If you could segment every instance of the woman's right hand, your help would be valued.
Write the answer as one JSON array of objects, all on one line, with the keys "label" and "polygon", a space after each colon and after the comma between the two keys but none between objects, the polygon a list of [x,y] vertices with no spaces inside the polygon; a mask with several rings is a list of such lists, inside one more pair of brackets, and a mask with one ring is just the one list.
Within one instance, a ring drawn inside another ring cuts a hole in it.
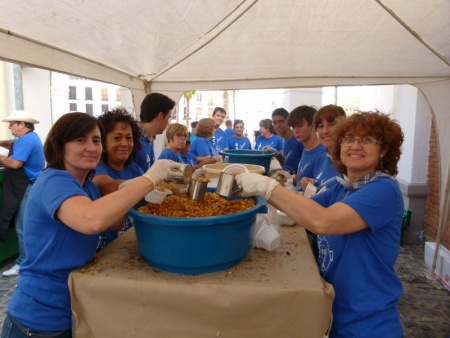
[{"label": "woman's right hand", "polygon": [[154,188],[165,179],[169,177],[173,178],[182,177],[182,172],[178,169],[180,169],[181,165],[180,163],[165,159],[161,159],[154,162],[154,163],[143,176],[150,180],[154,184]]},{"label": "woman's right hand", "polygon": [[302,190],[305,191],[308,184],[308,183],[315,184],[315,180],[311,178],[303,177],[300,181],[300,185]]}]

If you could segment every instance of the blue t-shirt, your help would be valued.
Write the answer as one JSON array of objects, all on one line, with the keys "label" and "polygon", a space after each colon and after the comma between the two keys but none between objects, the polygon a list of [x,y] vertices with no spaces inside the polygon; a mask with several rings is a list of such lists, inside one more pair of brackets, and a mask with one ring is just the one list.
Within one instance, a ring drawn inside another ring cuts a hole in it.
[{"label": "blue t-shirt", "polygon": [[197,165],[196,158],[192,153],[189,152],[185,154],[181,154],[181,156],[183,160],[184,161],[180,163],[191,165],[189,166],[195,167]]},{"label": "blue t-shirt", "polygon": [[228,148],[231,149],[241,149],[250,150],[252,149],[250,140],[246,137],[244,136],[241,138],[237,138],[234,136],[232,136],[228,138]]},{"label": "blue t-shirt", "polygon": [[87,264],[94,256],[98,241],[98,234],[89,235],[81,233],[67,226],[56,218],[56,212],[63,202],[69,198],[78,195],[85,196],[93,200],[100,198],[100,193],[91,180],[86,180],[83,186],[71,174],[64,170],[46,169],[40,175],[31,189],[26,206],[24,218],[24,243],[28,258],[20,265],[20,275],[17,281],[17,287],[8,304],[8,311],[24,325],[38,330],[49,331],[56,331],[67,330],[71,328],[71,303],[68,282],[68,275],[74,270]]},{"label": "blue t-shirt", "polygon": [[221,129],[220,128],[215,131],[214,135],[210,140],[212,147],[215,151],[213,156],[217,156],[219,155],[219,151],[222,151],[226,149],[228,145],[226,133]]},{"label": "blue t-shirt", "polygon": [[305,148],[300,159],[297,171],[298,177],[296,185],[296,188],[301,191],[300,181],[302,177],[313,178],[314,176],[314,171],[317,159],[320,155],[327,152],[326,147],[321,144],[317,145],[319,146],[307,151]]},{"label": "blue t-shirt", "polygon": [[228,138],[232,137],[235,133],[233,128],[226,128],[224,131],[227,137]]},{"label": "blue t-shirt", "polygon": [[179,163],[186,164],[190,164],[185,162],[186,161],[181,154],[179,154],[172,150],[168,148],[164,148],[161,153],[158,159],[166,159],[174,161]]},{"label": "blue t-shirt", "polygon": [[318,156],[315,167],[314,172],[314,176],[312,177],[315,181],[315,185],[319,191],[324,188],[329,189],[333,187],[334,185],[338,184],[336,177],[343,178],[343,175],[337,172],[328,152],[326,152]]},{"label": "blue t-shirt", "polygon": [[398,338],[402,337],[402,328],[397,307],[399,298],[402,293],[402,285],[394,270],[394,266],[398,255],[404,206],[402,195],[397,183],[393,179],[386,177],[379,177],[355,190],[348,190],[340,184],[311,198],[324,207],[328,207],[338,202],[345,203],[359,214],[368,225],[367,229],[344,235],[318,235],[317,239],[319,247],[319,267],[322,277],[335,288],[335,299],[333,303],[333,322],[330,337],[393,337]]},{"label": "blue t-shirt", "polygon": [[23,166],[24,171],[28,178],[30,182],[35,182],[45,165],[45,159],[42,142],[37,134],[33,132],[29,132],[14,141],[13,146],[13,154],[11,155],[11,159],[18,160],[23,162]]},{"label": "blue t-shirt", "polygon": [[[110,177],[114,180],[121,179],[127,180],[142,176],[144,173],[140,167],[135,163],[133,162],[127,166],[125,166],[123,170],[117,170],[109,166],[108,164],[101,161],[97,166],[95,176],[102,175],[106,175]],[[104,248],[125,231],[134,225],[133,220],[130,216],[127,216],[120,231],[108,230],[103,231],[99,236],[99,243],[98,250]]]},{"label": "blue t-shirt", "polygon": [[195,157],[210,156],[216,156],[215,149],[213,147],[211,142],[200,136],[197,136],[195,140],[191,144],[190,149],[190,153],[192,153]]},{"label": "blue t-shirt", "polygon": [[269,146],[277,150],[283,150],[283,146],[284,140],[279,136],[275,134],[272,137],[268,138],[266,138],[261,135],[256,138],[254,150],[262,150],[265,146]]},{"label": "blue t-shirt", "polygon": [[290,139],[284,140],[283,151],[283,156],[284,162],[283,169],[291,174],[295,174],[297,171],[298,165],[301,158],[304,147],[303,143],[297,140],[294,134]]},{"label": "blue t-shirt", "polygon": [[141,135],[140,138],[141,149],[140,149],[136,163],[137,163],[144,173],[151,167],[155,161],[154,144],[146,137]]}]

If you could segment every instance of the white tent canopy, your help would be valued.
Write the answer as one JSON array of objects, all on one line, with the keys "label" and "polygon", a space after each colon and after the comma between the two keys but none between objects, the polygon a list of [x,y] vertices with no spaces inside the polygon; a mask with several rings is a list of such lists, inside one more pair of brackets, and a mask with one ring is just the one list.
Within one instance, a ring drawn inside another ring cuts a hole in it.
[{"label": "white tent canopy", "polygon": [[[0,0],[0,59],[76,75],[128,87],[133,91],[136,109],[146,92],[159,91],[178,99],[185,91],[202,90],[311,87],[337,85],[386,84],[411,84],[420,89],[430,104],[438,134],[441,170],[441,186],[448,189],[450,161],[448,146],[450,136],[445,132],[450,123],[450,0],[189,0],[133,0],[127,1],[105,0],[80,1],[58,0],[51,1],[25,0],[20,1]],[[441,190],[441,213],[444,213],[448,191]]]}]

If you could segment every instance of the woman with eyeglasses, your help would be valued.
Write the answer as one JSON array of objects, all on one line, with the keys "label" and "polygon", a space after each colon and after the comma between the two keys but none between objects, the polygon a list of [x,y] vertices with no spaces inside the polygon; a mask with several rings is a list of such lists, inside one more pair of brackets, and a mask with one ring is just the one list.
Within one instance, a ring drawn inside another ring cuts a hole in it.
[{"label": "woman with eyeglasses", "polygon": [[167,159],[183,164],[189,165],[193,167],[193,171],[199,168],[205,164],[215,163],[217,159],[213,158],[207,158],[193,165],[191,161],[182,153],[185,148],[187,140],[189,142],[189,133],[187,127],[181,124],[177,123],[173,123],[168,126],[166,130],[166,148],[163,149],[158,159]]},{"label": "woman with eyeglasses", "polygon": [[319,255],[319,267],[322,277],[334,286],[333,320],[330,337],[402,337],[402,328],[397,307],[399,298],[402,293],[402,285],[394,270],[399,248],[404,205],[402,195],[395,177],[404,137],[398,122],[379,112],[361,112],[336,121],[332,135],[334,146],[330,153],[333,161],[337,163],[336,170],[344,175],[344,179],[338,179],[339,183],[330,189],[309,199],[284,188],[275,180],[258,174],[246,173],[236,176],[237,183],[243,188],[243,196],[259,195],[266,198],[269,203],[285,213],[299,225],[318,235]]}]

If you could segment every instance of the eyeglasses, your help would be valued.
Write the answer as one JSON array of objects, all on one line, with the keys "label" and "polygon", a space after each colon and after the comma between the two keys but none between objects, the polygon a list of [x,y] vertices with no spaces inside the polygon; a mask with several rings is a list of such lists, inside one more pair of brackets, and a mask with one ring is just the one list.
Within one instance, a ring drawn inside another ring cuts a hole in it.
[{"label": "eyeglasses", "polygon": [[175,136],[179,137],[180,138],[184,137],[185,138],[189,137],[188,136],[187,134],[176,134]]},{"label": "eyeglasses", "polygon": [[276,120],[272,121],[273,126],[274,125],[281,124],[285,124],[286,122],[286,120]]},{"label": "eyeglasses", "polygon": [[369,136],[359,137],[361,138],[356,138],[352,136],[345,136],[347,137],[340,138],[339,141],[340,144],[343,145],[349,146],[354,144],[355,140],[356,141],[361,145],[366,145],[378,143],[378,144],[382,144],[381,142]]}]

